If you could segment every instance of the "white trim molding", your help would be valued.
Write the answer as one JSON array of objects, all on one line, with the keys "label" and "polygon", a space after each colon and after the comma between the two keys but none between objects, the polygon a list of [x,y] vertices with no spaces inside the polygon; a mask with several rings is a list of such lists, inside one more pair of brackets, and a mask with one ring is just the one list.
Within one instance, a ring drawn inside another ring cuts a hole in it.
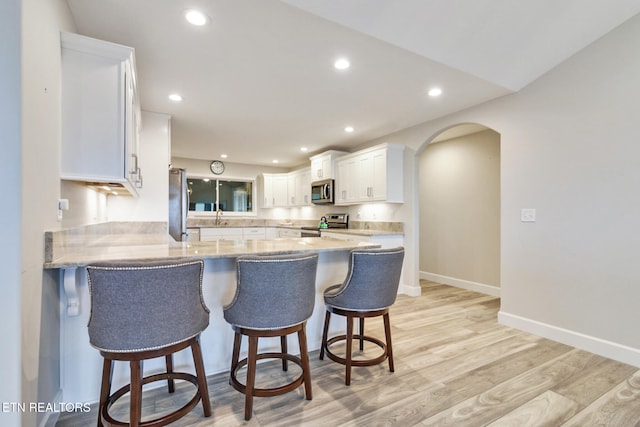
[{"label": "white trim molding", "polygon": [[420,279],[429,280],[435,282],[453,286],[477,292],[498,297],[500,297],[500,287],[498,286],[469,281],[432,273],[421,271],[420,274]]},{"label": "white trim molding", "polygon": [[630,347],[616,343],[544,323],[501,311],[498,314],[498,322],[506,326],[518,329],[549,339],[621,362],[640,367],[640,349]]}]

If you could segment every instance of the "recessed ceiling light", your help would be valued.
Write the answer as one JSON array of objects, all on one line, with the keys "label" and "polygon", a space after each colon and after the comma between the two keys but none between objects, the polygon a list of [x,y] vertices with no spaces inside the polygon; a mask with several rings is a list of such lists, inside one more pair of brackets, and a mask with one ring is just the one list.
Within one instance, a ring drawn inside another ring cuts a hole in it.
[{"label": "recessed ceiling light", "polygon": [[226,158],[229,156],[226,154],[221,154],[220,157],[222,158]]},{"label": "recessed ceiling light", "polygon": [[276,164],[280,162],[276,159],[275,159],[271,161],[273,162],[271,163]]},{"label": "recessed ceiling light", "polygon": [[352,126],[348,126],[344,128],[344,131],[348,133],[350,133],[354,132],[354,128]]},{"label": "recessed ceiling light", "polygon": [[428,91],[428,95],[432,97],[436,97],[441,95],[442,94],[442,90],[436,86]]},{"label": "recessed ceiling light", "polygon": [[183,100],[182,96],[178,94],[174,93],[175,94],[170,94],[169,97],[170,100],[175,102],[179,102]]},{"label": "recessed ceiling light", "polygon": [[342,70],[346,69],[350,67],[350,61],[344,58],[340,58],[334,62],[334,67],[337,69]]},{"label": "recessed ceiling light", "polygon": [[301,147],[300,150],[302,152],[307,152],[308,150],[308,148],[306,147]]},{"label": "recessed ceiling light", "polygon": [[197,10],[192,9],[190,10],[185,11],[185,17],[190,24],[197,26],[201,26],[205,25],[208,21],[208,17],[203,13]]}]

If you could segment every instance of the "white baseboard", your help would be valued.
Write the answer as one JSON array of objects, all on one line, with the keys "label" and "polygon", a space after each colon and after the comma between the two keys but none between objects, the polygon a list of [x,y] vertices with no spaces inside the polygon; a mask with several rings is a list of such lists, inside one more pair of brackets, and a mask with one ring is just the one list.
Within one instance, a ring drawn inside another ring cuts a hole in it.
[{"label": "white baseboard", "polygon": [[518,329],[574,347],[618,361],[638,367],[640,367],[640,349],[630,347],[606,340],[561,328],[519,316],[500,311],[498,314],[498,320],[500,324]]},{"label": "white baseboard", "polygon": [[420,271],[420,279],[429,280],[435,282],[453,286],[477,292],[498,297],[500,297],[500,287],[492,285],[489,285],[441,275],[427,272]]},{"label": "white baseboard", "polygon": [[419,285],[415,286],[408,284],[401,283],[399,287],[398,293],[404,294],[413,297],[417,297],[421,295],[421,288]]},{"label": "white baseboard", "polygon": [[[60,415],[60,412],[46,412],[45,418],[44,416],[38,425],[40,427],[51,427],[55,426]],[[62,400],[62,390],[58,390],[58,391],[54,397],[49,403],[56,404],[60,403]]]}]

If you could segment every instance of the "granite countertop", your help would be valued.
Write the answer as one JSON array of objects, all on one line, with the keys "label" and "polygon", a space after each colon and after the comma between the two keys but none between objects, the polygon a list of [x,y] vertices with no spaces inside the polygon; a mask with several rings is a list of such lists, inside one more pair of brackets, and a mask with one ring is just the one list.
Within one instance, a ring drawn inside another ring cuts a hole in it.
[{"label": "granite countertop", "polygon": [[[66,268],[73,268],[97,262],[142,259],[191,257],[198,258],[230,258],[242,255],[261,254],[275,254],[287,252],[324,251],[337,251],[380,246],[376,243],[322,237],[288,238],[261,240],[228,240],[197,242],[175,242],[167,232],[167,222],[108,222],[49,232],[45,232],[45,269]],[[328,229],[332,232],[347,234],[369,236],[403,234],[403,223],[352,221],[349,229]],[[220,227],[274,227],[299,228],[308,224],[309,220],[302,220],[291,223],[281,220],[234,220]],[[210,223],[190,224],[198,228],[210,226]]]},{"label": "granite countertop", "polygon": [[344,229],[330,228],[328,229],[321,229],[321,233],[328,232],[342,234],[351,235],[370,236],[393,235],[404,235],[403,231],[391,231],[364,229]]},{"label": "granite countertop", "polygon": [[46,261],[44,265],[44,269],[69,268],[82,267],[96,262],[129,260],[134,259],[175,258],[234,258],[242,255],[271,254],[278,254],[290,252],[317,252],[350,250],[356,248],[369,248],[380,247],[376,243],[360,242],[320,237],[259,240],[229,240],[198,242],[176,242],[167,235],[143,234],[118,234],[120,235],[99,237],[90,243],[67,246],[58,256]]},{"label": "granite countertop", "polygon": [[[305,227],[315,227],[318,225],[317,221],[301,220],[294,222],[286,222],[271,220],[253,220],[249,221],[235,220],[230,220],[218,225],[210,221],[202,221],[198,222],[194,221],[189,221],[188,228],[227,228],[240,227],[244,228],[257,227],[270,227],[292,229],[301,229]],[[321,230],[345,234],[368,236],[399,235],[403,235],[403,223],[385,222],[370,222],[352,221],[348,229],[331,228]]]}]

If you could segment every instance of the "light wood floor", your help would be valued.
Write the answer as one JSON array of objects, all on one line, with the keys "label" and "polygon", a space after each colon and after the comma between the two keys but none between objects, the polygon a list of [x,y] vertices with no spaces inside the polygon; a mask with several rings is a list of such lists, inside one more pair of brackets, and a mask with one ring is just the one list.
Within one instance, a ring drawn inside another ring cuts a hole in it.
[{"label": "light wood floor", "polygon": [[[640,425],[640,370],[584,351],[499,325],[496,320],[500,302],[498,298],[423,280],[423,296],[416,298],[400,296],[391,311],[395,373],[389,373],[386,363],[374,367],[353,369],[351,387],[344,386],[344,367],[327,359],[319,361],[317,351],[310,353],[313,384],[313,401],[304,400],[302,388],[283,396],[254,399],[254,416],[248,423],[243,420],[244,396],[228,385],[228,374],[211,375],[208,380],[213,413],[212,418],[203,418],[200,405],[175,425],[182,426],[417,426],[635,426]],[[171,395],[166,394],[164,388],[149,391],[144,403],[149,413],[161,411],[174,401],[184,402],[191,397],[192,385],[186,385]],[[57,426],[78,426],[95,425],[97,414],[94,407],[89,414],[63,414]],[[258,367],[260,387],[282,376],[280,364],[269,362]],[[381,321],[369,320],[366,333],[383,338]],[[126,410],[127,401],[123,401],[121,410]]]}]

